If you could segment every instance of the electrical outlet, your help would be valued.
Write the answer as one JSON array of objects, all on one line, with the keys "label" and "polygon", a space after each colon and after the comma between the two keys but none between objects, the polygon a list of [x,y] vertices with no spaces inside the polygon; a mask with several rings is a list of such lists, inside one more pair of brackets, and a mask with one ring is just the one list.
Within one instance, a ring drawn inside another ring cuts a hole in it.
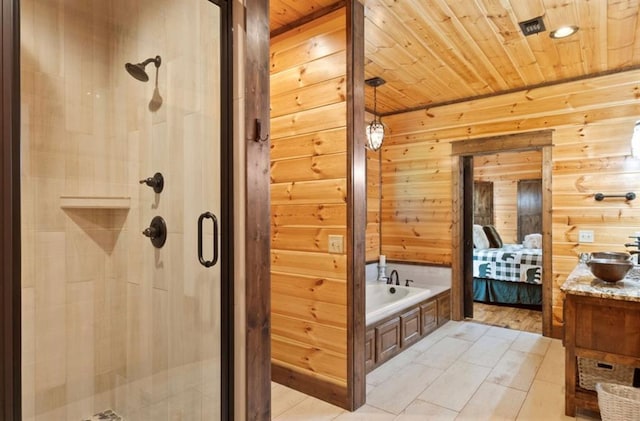
[{"label": "electrical outlet", "polygon": [[329,253],[343,253],[343,236],[341,235],[329,235],[328,238],[328,249]]},{"label": "electrical outlet", "polygon": [[594,241],[594,231],[592,230],[580,230],[579,233],[579,242],[582,243],[593,243]]}]

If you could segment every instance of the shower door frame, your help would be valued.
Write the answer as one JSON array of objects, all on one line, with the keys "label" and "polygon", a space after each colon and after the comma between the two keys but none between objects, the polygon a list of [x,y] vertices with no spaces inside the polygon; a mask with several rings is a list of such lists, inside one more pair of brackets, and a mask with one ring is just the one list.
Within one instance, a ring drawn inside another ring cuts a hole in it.
[{"label": "shower door frame", "polygon": [[0,327],[0,356],[2,363],[0,370],[0,418],[8,420],[21,420],[21,338],[20,245],[20,152],[19,148],[20,140],[19,89],[20,85],[19,40],[19,27],[18,0],[2,0],[0,11],[0,20],[2,24],[0,35],[2,45],[0,63],[1,94],[0,105],[0,129],[2,133],[0,148]]},{"label": "shower door frame", "polygon": [[[0,130],[1,134],[0,145],[0,370],[0,420],[21,420],[22,393],[21,370],[21,265],[20,142],[20,5],[20,0],[1,0],[0,13],[1,28],[0,33]],[[234,324],[233,299],[234,295],[233,244],[233,108],[232,85],[227,81],[233,77],[232,56],[232,3],[228,0],[206,0],[220,8],[221,26],[221,67],[221,163],[220,174],[221,204],[221,248],[224,252],[220,260],[221,268],[221,335],[220,339],[221,365],[221,384],[220,407],[222,420],[232,420],[234,407]]]}]

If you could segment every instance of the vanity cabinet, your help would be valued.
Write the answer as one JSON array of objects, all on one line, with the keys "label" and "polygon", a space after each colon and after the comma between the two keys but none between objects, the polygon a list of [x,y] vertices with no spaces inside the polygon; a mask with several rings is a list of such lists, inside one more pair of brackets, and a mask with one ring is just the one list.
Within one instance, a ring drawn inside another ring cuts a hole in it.
[{"label": "vanity cabinet", "polygon": [[596,392],[580,387],[578,364],[578,358],[587,358],[615,366],[640,367],[640,270],[632,268],[631,276],[615,284],[606,284],[592,276],[585,265],[580,265],[570,275],[560,289],[565,293],[564,308],[565,383],[565,414],[574,417],[577,408],[584,408],[595,411],[599,410]]},{"label": "vanity cabinet", "polygon": [[450,319],[450,291],[447,290],[401,311],[367,327],[365,341],[365,364],[367,373],[391,358],[409,347]]},{"label": "vanity cabinet", "polygon": [[576,408],[585,408],[591,410],[598,411],[597,394],[593,391],[580,388],[577,359],[582,357],[605,362],[612,365],[622,365],[632,367],[640,367],[640,302],[635,302],[589,297],[567,294],[564,305],[565,329],[564,343],[565,347],[565,368],[566,394],[565,411],[567,416],[575,416]]}]

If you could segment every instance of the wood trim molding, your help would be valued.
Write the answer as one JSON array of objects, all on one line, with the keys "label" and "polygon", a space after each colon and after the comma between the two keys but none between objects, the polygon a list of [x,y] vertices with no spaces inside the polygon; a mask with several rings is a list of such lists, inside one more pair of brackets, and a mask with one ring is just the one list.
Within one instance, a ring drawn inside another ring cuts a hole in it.
[{"label": "wood trim molding", "polygon": [[508,135],[471,139],[452,142],[452,155],[477,155],[498,153],[508,151],[522,151],[526,150],[539,149],[544,146],[552,146],[552,137],[553,129],[539,131],[520,133]]},{"label": "wood trim molding", "polygon": [[345,404],[348,400],[348,390],[341,386],[291,369],[272,362],[271,370],[273,381],[335,405],[344,408]]},{"label": "wood trim molding", "polygon": [[366,150],[364,146],[365,129],[364,112],[364,7],[358,0],[348,0],[347,5],[347,156],[347,185],[348,193],[347,216],[348,245],[347,250],[348,271],[347,276],[347,383],[348,399],[346,409],[355,410],[366,402],[365,332],[365,276],[367,211],[366,202]]},{"label": "wood trim molding", "polygon": [[270,132],[270,112],[269,47],[270,43],[269,28],[269,2],[258,0],[247,0],[245,4],[245,30],[247,35],[244,61],[245,87],[244,93],[245,115],[244,127],[246,147],[246,227],[245,231],[246,251],[245,257],[246,289],[245,293],[246,331],[246,419],[258,421],[271,419],[270,398],[271,394],[270,303],[270,188],[269,184],[270,158],[270,142],[255,142],[255,120],[260,119],[262,123],[263,137]]},{"label": "wood trim molding", "polygon": [[552,218],[552,174],[553,170],[552,151],[552,146],[543,146],[542,151],[542,224],[543,268],[544,268],[542,277],[543,287],[543,310],[542,331],[544,336],[550,336],[556,338],[561,338],[562,334],[553,330],[552,316],[553,274],[552,267],[553,263]]},{"label": "wood trim molding", "polygon": [[464,320],[463,278],[464,272],[463,243],[465,239],[463,229],[464,201],[463,162],[465,157],[478,155],[538,149],[542,151],[543,215],[542,239],[544,252],[543,257],[543,336],[560,337],[557,330],[552,332],[552,195],[551,185],[552,181],[552,138],[553,130],[544,130],[540,131],[452,142],[452,297],[452,320]]},{"label": "wood trim molding", "polygon": [[464,319],[463,249],[463,240],[464,192],[463,157],[455,154],[452,158],[452,231],[451,256],[452,260],[451,265],[452,274],[451,295],[451,305],[452,319],[457,321]]},{"label": "wood trim molding", "polygon": [[0,68],[1,75],[0,128],[2,135],[0,147],[0,182],[2,186],[0,190],[0,301],[1,315],[0,350],[2,361],[2,367],[0,371],[0,418],[7,420],[21,420],[21,342],[20,305],[21,301],[20,288],[20,168],[19,164],[20,132],[20,116],[19,93],[20,82],[19,67],[19,17],[18,2],[10,0],[2,0],[0,15],[2,26],[0,34],[2,44]]},{"label": "wood trim molding", "polygon": [[472,262],[473,258],[473,203],[474,197],[472,189],[466,187],[470,185],[473,186],[474,174],[473,156],[461,156],[462,170],[462,192],[463,196],[462,205],[463,212],[462,217],[462,236],[464,245],[461,253],[463,265],[463,280],[462,293],[464,298],[463,313],[465,317],[472,317],[474,308],[473,297],[473,266]]}]

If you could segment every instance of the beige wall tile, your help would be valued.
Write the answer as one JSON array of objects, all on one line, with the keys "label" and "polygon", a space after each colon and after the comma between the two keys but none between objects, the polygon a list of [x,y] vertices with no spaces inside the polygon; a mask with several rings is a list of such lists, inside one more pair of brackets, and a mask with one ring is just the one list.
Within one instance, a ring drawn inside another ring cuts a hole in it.
[{"label": "beige wall tile", "polygon": [[95,354],[94,350],[96,346],[95,317],[95,306],[94,302],[95,286],[93,281],[67,283],[66,328],[66,341],[67,345],[66,356],[66,369],[67,399],[72,402],[89,398],[94,394],[95,378]]}]

